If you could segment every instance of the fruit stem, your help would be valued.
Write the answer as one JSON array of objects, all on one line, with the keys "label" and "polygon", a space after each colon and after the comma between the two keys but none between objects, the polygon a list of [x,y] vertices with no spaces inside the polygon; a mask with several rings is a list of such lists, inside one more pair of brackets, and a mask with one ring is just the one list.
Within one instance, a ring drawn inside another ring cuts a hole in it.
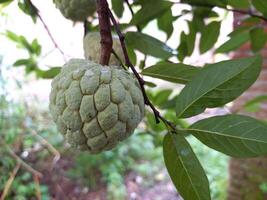
[{"label": "fruit stem", "polygon": [[101,52],[100,61],[99,61],[101,65],[108,65],[112,51],[113,39],[112,41],[111,27],[109,17],[109,8],[108,4],[106,0],[97,0],[97,11],[99,19],[99,27],[101,38]]}]

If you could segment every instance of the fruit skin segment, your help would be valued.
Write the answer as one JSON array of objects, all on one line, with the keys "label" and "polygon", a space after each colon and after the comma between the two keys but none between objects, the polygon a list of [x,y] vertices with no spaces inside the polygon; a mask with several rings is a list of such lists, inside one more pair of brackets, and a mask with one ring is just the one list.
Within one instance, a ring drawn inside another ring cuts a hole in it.
[{"label": "fruit skin segment", "polygon": [[89,16],[91,16],[95,13],[96,9],[96,1],[94,0],[54,0],[54,2],[56,6],[61,12],[64,17],[73,21],[82,21],[86,20]]},{"label": "fruit skin segment", "polygon": [[98,153],[103,151],[112,149],[120,141],[122,141],[131,135],[144,116],[144,98],[138,82],[132,75],[120,67],[112,66],[103,66],[88,60],[80,59],[72,59],[64,65],[60,73],[52,80],[52,87],[50,95],[50,103],[49,107],[53,118],[56,124],[58,129],[72,147],[81,150],[88,151],[92,153]]},{"label": "fruit skin segment", "polygon": [[[87,33],[83,41],[84,53],[85,58],[89,60],[93,61],[97,63],[99,62],[101,54],[101,37],[99,32],[91,32]],[[114,35],[112,35],[113,43],[113,49],[116,53],[121,60],[124,56],[121,46],[120,41],[118,37]],[[118,66],[121,65],[120,61],[115,57],[113,53],[110,55],[109,65],[114,65]]]}]

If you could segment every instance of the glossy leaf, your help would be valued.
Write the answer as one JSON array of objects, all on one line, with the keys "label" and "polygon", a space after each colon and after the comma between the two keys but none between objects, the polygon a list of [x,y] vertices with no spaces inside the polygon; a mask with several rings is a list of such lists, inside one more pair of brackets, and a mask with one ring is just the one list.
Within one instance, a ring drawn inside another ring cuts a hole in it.
[{"label": "glossy leaf", "polygon": [[156,57],[164,59],[166,59],[172,56],[173,54],[173,50],[168,46],[164,43],[157,39],[146,34],[137,32],[127,32],[126,35],[126,41],[128,46],[134,49],[138,50],[143,53],[146,54]]},{"label": "glossy leaf", "polygon": [[164,139],[163,144],[163,152],[165,164],[172,181],[174,184],[177,190],[184,200],[209,200],[210,199],[209,183],[205,173],[200,163],[192,149],[184,137],[179,134],[171,135],[172,134],[167,134]]},{"label": "glossy leaf", "polygon": [[216,150],[231,156],[236,157],[240,157],[244,158],[265,155],[267,155],[267,126],[266,124],[255,119],[247,116],[237,115],[226,115],[224,116],[218,116],[205,119],[197,122],[189,127],[188,131],[192,134],[203,143],[208,146]]},{"label": "glossy leaf", "polygon": [[214,21],[207,25],[203,30],[201,34],[200,47],[200,52],[203,53],[204,53],[213,47],[216,42],[217,42],[220,32],[221,23],[216,21]]},{"label": "glossy leaf", "polygon": [[242,32],[233,36],[227,41],[219,47],[216,51],[218,53],[223,53],[230,52],[230,51],[238,49],[239,47],[249,41],[250,38],[249,33],[249,32]]},{"label": "glossy leaf", "polygon": [[147,68],[142,71],[142,74],[147,76],[151,76],[152,77],[157,78],[171,82],[177,83],[184,84],[188,83],[200,70],[202,68],[199,68],[187,65],[181,63],[175,64],[173,63],[164,62],[157,64]]},{"label": "glossy leaf", "polygon": [[261,70],[261,64],[262,60],[260,56],[255,56],[253,57],[246,58],[235,60],[225,61],[209,65],[205,67],[194,77],[192,81],[187,84],[183,89],[177,99],[176,104],[176,112],[178,117],[189,117],[193,116],[202,112],[207,108],[211,108],[221,106],[233,100],[239,96],[255,82]]}]

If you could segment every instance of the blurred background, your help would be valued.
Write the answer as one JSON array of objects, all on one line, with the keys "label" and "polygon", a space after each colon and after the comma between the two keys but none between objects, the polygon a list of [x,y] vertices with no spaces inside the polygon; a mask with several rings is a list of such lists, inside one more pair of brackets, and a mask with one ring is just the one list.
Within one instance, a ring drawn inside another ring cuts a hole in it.
[{"label": "blurred background", "polygon": [[[51,118],[48,108],[51,78],[69,58],[83,58],[83,49],[82,45],[84,32],[82,23],[74,23],[65,19],[55,7],[52,1],[43,1],[33,0],[34,5],[40,10],[41,16],[58,46],[57,49],[40,19],[34,24],[31,18],[23,13],[18,7],[16,3],[11,3],[8,7],[0,6],[0,158],[0,199],[15,200],[41,199],[46,200],[50,199],[109,200],[179,200],[180,198],[170,180],[165,168],[162,153],[162,138],[165,133],[165,128],[163,124],[156,125],[152,114],[148,112],[146,118],[132,136],[113,150],[96,155],[91,155],[85,152],[81,153],[68,149]],[[227,191],[234,193],[234,188],[240,186],[229,178],[228,166],[230,158],[203,145],[193,138],[188,137],[208,176],[210,183],[212,200],[226,200]],[[228,105],[224,108],[208,110],[202,115],[179,122],[184,126],[196,120],[210,115],[227,113],[230,109],[243,110],[242,105],[256,95],[255,91],[249,92],[235,103]],[[165,102],[172,94],[173,85],[163,81],[157,80],[158,87],[148,90],[150,97],[159,104]],[[185,63],[201,66],[205,63],[219,61],[227,58],[226,56],[216,55],[211,51],[201,55],[196,50],[190,58],[186,58]],[[227,34],[234,28],[234,19],[238,21],[238,17],[224,11],[218,10],[224,20],[218,46],[227,40]],[[167,42],[170,47],[176,47],[179,33],[187,28],[185,21],[186,17],[175,21],[175,27],[179,26]],[[156,22],[152,21],[144,30],[163,41],[167,40],[165,34],[158,29]],[[258,181],[251,187],[261,194],[267,194],[267,184],[266,179],[259,180],[259,177],[253,177]],[[236,170],[237,162],[244,162],[239,160],[231,160],[230,171],[237,180],[242,167]],[[254,114],[262,108],[257,104],[250,103],[244,111]],[[129,23],[130,11],[124,13],[121,23]],[[246,47],[228,57],[241,57],[240,52],[246,53]],[[148,57],[146,65],[151,65],[156,62],[155,58]],[[173,14],[180,15],[182,7],[172,9]],[[171,118],[175,118],[174,112],[168,110],[166,114]],[[137,53],[138,62],[142,60],[142,55]],[[229,183],[233,190],[226,190]],[[26,62],[26,67],[20,67]],[[262,94],[267,90],[257,92]],[[266,175],[258,175],[262,178]]]}]

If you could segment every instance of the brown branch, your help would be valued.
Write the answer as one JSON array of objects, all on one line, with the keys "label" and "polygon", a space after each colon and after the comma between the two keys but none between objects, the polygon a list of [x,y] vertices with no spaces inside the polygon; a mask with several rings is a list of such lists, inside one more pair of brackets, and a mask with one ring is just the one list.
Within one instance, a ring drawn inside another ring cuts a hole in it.
[{"label": "brown branch", "polygon": [[119,37],[121,45],[124,55],[125,61],[125,65],[129,67],[133,72],[138,81],[142,92],[144,97],[145,104],[149,106],[152,110],[154,114],[156,122],[157,123],[159,123],[161,119],[161,121],[162,121],[174,131],[176,130],[176,129],[175,125],[170,122],[162,116],[149,99],[146,93],[144,85],[145,85],[145,81],[143,79],[136,70],[132,63],[131,63],[126,46],[125,42],[125,38],[119,27],[119,26],[111,10],[109,10],[109,16]]},{"label": "brown branch", "polygon": [[60,154],[56,148],[45,139],[35,132],[35,131],[31,131],[31,134],[37,138],[41,143],[44,146],[54,155],[53,161],[51,165],[51,169],[50,170],[54,169],[53,168],[56,164],[60,158]]},{"label": "brown branch", "polygon": [[40,187],[40,183],[39,178],[38,176],[34,175],[34,180],[36,188],[36,194],[37,200],[41,200],[42,198]]},{"label": "brown branch", "polygon": [[111,31],[111,27],[109,17],[109,8],[108,4],[106,0],[97,0],[97,11],[99,18],[99,26],[101,38],[101,49],[100,64],[103,65],[107,65],[109,64],[109,60],[112,52],[112,47],[113,43]]},{"label": "brown branch", "polygon": [[235,9],[224,7],[225,6],[214,5],[203,3],[192,3],[178,2],[174,2],[172,3],[179,4],[185,4],[193,6],[201,7],[212,8],[216,7],[232,12],[240,13],[241,14],[248,15],[252,17],[258,18],[266,22],[267,22],[267,17],[264,17],[266,16],[256,14],[249,10],[250,11],[245,10]]},{"label": "brown branch", "polygon": [[6,148],[11,157],[12,157],[18,162],[16,163],[20,163],[22,166],[23,167],[28,171],[34,175],[39,177],[40,178],[44,175],[38,171],[34,169],[29,165],[26,163],[18,156],[6,145]]},{"label": "brown branch", "polygon": [[0,198],[0,200],[4,200],[8,193],[8,191],[9,191],[12,184],[15,178],[17,173],[21,166],[21,163],[17,163],[17,164],[13,170],[8,180],[5,185],[4,189]]}]

